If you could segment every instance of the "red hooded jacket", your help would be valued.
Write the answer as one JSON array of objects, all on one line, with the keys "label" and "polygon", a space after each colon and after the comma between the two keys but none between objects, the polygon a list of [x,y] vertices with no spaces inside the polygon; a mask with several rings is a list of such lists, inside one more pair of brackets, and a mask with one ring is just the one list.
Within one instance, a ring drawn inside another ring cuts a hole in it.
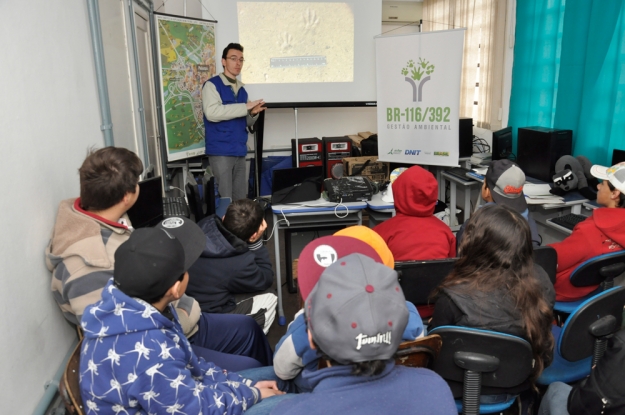
[{"label": "red hooded jacket", "polygon": [[442,221],[433,215],[438,196],[438,184],[434,176],[426,170],[418,166],[413,166],[400,175],[392,185],[396,216],[378,225],[374,229],[386,242],[396,261],[442,259],[456,256],[456,240],[449,227]]},{"label": "red hooded jacket", "polygon": [[575,226],[573,233],[561,242],[549,245],[557,250],[557,258],[558,266],[555,285],[556,301],[573,301],[581,298],[595,290],[599,286],[576,287],[571,284],[569,278],[574,269],[585,261],[602,254],[614,252],[622,250],[625,245],[625,208],[599,208],[594,210],[592,216]]}]

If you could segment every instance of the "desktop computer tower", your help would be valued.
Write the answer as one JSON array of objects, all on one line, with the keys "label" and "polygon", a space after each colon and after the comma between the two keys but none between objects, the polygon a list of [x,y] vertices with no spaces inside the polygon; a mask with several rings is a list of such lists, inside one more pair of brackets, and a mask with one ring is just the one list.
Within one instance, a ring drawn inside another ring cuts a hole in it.
[{"label": "desktop computer tower", "polygon": [[472,118],[461,117],[459,120],[459,157],[462,158],[470,157],[473,153],[473,122]]},{"label": "desktop computer tower", "polygon": [[299,167],[318,166],[323,166],[323,154],[322,143],[320,139],[315,137],[316,138],[301,138],[297,140],[297,149],[296,147],[296,139],[291,139],[292,155],[292,166],[296,168],[296,153],[299,157]]},{"label": "desktop computer tower", "polygon": [[350,138],[346,136],[340,137],[322,137],[323,147],[324,173],[326,178],[341,178],[343,174],[342,168],[343,169],[342,159],[351,156],[352,142]]},{"label": "desktop computer tower", "polygon": [[563,130],[540,127],[525,127],[518,129],[518,138],[517,163],[527,176],[547,182],[552,182],[552,177],[555,173],[555,164],[558,159],[563,156],[572,154],[572,130]]}]

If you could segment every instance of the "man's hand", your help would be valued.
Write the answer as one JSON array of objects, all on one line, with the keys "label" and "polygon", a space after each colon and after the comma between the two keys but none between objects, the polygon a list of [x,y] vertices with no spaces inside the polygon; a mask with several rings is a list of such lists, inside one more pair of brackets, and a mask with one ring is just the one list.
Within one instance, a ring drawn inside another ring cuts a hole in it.
[{"label": "man's hand", "polygon": [[251,115],[255,115],[265,110],[267,108],[263,106],[265,103],[263,99],[258,99],[260,100],[252,101],[247,101],[246,106],[248,111]]},{"label": "man's hand", "polygon": [[279,390],[276,381],[271,381],[267,380],[265,381],[260,381],[255,384],[254,387],[258,388],[261,394],[261,398],[263,399],[274,396],[281,395],[285,394],[285,392]]}]

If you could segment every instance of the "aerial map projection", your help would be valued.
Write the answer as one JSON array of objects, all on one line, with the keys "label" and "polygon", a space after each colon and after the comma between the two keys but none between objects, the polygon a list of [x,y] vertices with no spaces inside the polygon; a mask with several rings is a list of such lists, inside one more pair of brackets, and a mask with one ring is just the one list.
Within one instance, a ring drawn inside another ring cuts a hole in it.
[{"label": "aerial map projection", "polygon": [[201,90],[203,83],[216,74],[215,53],[215,23],[193,19],[156,15],[159,36],[160,66],[162,89],[163,113],[168,154],[168,160],[172,161],[204,154],[205,148]]}]

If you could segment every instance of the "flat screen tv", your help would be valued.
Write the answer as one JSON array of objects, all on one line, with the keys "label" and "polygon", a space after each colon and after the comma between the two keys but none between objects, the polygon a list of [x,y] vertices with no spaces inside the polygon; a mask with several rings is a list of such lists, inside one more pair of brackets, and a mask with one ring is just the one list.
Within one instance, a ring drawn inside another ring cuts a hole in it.
[{"label": "flat screen tv", "polygon": [[493,132],[492,141],[491,151],[492,155],[492,160],[507,159],[512,153],[512,127],[506,127],[506,128]]}]

